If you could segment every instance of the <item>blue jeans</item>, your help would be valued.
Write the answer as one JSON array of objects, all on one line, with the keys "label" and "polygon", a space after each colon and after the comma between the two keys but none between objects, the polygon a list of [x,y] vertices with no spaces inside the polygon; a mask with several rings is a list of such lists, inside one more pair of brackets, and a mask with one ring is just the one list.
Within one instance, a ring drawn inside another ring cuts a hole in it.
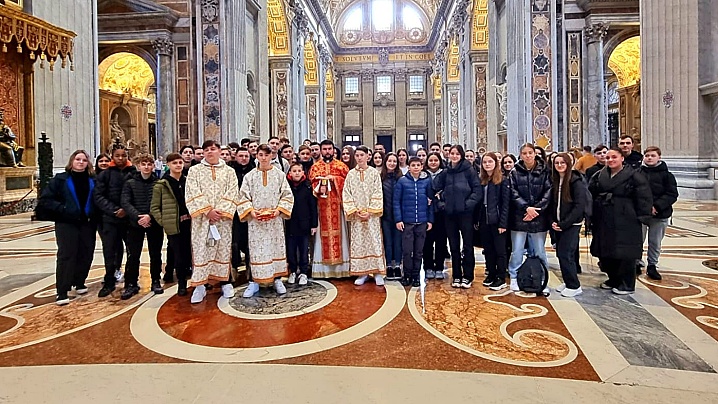
[{"label": "blue jeans", "polygon": [[392,265],[399,266],[402,259],[402,233],[396,228],[396,224],[390,221],[382,219],[381,222],[383,235],[383,239],[386,261],[387,267]]},{"label": "blue jeans", "polygon": [[511,235],[512,251],[509,264],[509,274],[511,279],[516,279],[518,269],[522,264],[524,259],[524,255],[526,251],[526,243],[528,240],[529,254],[537,257],[549,268],[545,247],[547,232],[530,233],[518,231],[511,231]]}]

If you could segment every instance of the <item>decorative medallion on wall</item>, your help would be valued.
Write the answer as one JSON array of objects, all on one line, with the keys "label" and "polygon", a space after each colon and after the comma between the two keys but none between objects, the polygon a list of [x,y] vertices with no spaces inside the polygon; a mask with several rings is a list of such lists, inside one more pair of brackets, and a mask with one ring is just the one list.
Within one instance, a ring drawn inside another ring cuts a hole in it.
[{"label": "decorative medallion on wall", "polygon": [[552,116],[551,91],[551,3],[546,0],[532,0],[531,15],[532,57],[532,91],[533,133],[534,143],[547,147],[551,145],[552,129],[551,114]]},{"label": "decorative medallion on wall", "polygon": [[220,87],[221,82],[220,71],[220,38],[219,31],[220,27],[219,16],[219,0],[203,0],[201,5],[202,9],[202,69],[204,89],[204,100],[203,104],[204,124],[204,136],[208,139],[219,139],[221,132],[221,109],[220,98],[221,100]]},{"label": "decorative medallion on wall", "polygon": [[477,141],[476,147],[479,154],[484,154],[487,150],[488,145],[487,132],[487,113],[486,90],[486,65],[479,65],[475,66],[476,86],[476,119]]},{"label": "decorative medallion on wall", "polygon": [[287,93],[287,71],[275,71],[275,82],[277,87],[276,94],[276,116],[277,120],[276,127],[276,136],[281,137],[287,137],[287,118],[288,114]]},{"label": "decorative medallion on wall", "polygon": [[572,148],[580,148],[582,144],[582,91],[581,84],[582,78],[581,73],[582,69],[581,62],[582,36],[581,32],[571,32],[567,34],[568,70],[568,93],[569,115],[569,146]]},{"label": "decorative medallion on wall", "polygon": [[73,114],[73,110],[71,106],[66,104],[61,107],[60,111],[61,117],[62,117],[64,121],[68,121],[72,116]]},{"label": "decorative medallion on wall", "polygon": [[671,108],[674,102],[674,93],[670,90],[666,90],[662,98],[663,104],[665,108]]}]

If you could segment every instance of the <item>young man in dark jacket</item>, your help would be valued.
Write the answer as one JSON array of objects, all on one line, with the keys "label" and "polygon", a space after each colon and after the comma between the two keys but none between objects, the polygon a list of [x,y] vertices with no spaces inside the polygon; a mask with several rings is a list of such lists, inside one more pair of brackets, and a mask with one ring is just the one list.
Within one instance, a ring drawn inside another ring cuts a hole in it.
[{"label": "young man in dark jacket", "polygon": [[627,165],[635,169],[639,169],[642,162],[643,156],[640,152],[633,150],[634,146],[634,141],[632,137],[628,135],[624,135],[620,137],[619,146],[624,156],[624,165]]},{"label": "young man in dark jacket", "polygon": [[100,228],[100,235],[102,242],[105,271],[104,284],[97,296],[101,298],[110,295],[115,289],[115,284],[123,277],[120,269],[124,252],[123,243],[127,244],[128,221],[126,212],[121,206],[121,200],[122,190],[128,175],[136,172],[135,167],[131,165],[127,159],[127,153],[124,145],[114,145],[112,153],[110,167],[103,171],[97,178],[94,198],[96,206],[102,213],[102,224]]},{"label": "young man in dark jacket", "polygon": [[[249,260],[248,237],[248,223],[239,221],[239,216],[235,212],[232,228],[232,256],[231,260],[233,269],[242,266],[242,260],[241,253],[244,253],[244,263],[248,274],[251,273]],[[256,163],[252,159],[248,149],[245,147],[239,147],[235,155],[235,159],[227,164],[234,169],[237,176],[238,184],[241,189],[244,177],[252,170],[256,167]]]},{"label": "young man in dark jacket", "polygon": [[309,238],[316,233],[318,225],[318,219],[317,202],[301,163],[291,163],[287,179],[294,196],[294,205],[291,218],[286,221],[286,232],[287,260],[290,274],[288,280],[288,284],[294,284],[298,280],[298,284],[302,286],[307,284],[309,267]]},{"label": "young man in dark jacket", "polygon": [[647,225],[643,224],[643,241],[648,234],[647,275],[650,279],[658,280],[662,278],[657,269],[658,261],[660,256],[662,243],[669,220],[673,212],[672,207],[679,197],[675,176],[669,171],[665,162],[661,161],[661,150],[654,145],[645,149],[641,171],[648,180],[653,199],[652,216]]},{"label": "young man in dark jacket", "polygon": [[184,168],[184,163],[180,154],[170,153],[166,159],[169,170],[163,177],[154,184],[150,212],[152,217],[164,230],[168,237],[167,259],[172,258],[177,273],[178,283],[178,296],[185,296],[187,292],[187,281],[192,263],[191,246],[191,218],[185,200],[186,175],[183,174]]},{"label": "young man in dark jacket", "polygon": [[606,157],[609,148],[602,144],[597,146],[594,150],[594,156],[597,160],[596,164],[586,169],[585,176],[586,174],[586,180],[589,181],[593,175],[605,167]]},{"label": "young man in dark jacket", "polygon": [[164,239],[163,228],[150,216],[150,210],[154,185],[158,179],[153,173],[154,159],[152,155],[145,154],[138,157],[136,163],[139,167],[139,171],[131,176],[123,186],[121,204],[122,208],[126,211],[130,224],[127,237],[128,257],[125,274],[125,287],[120,299],[127,300],[139,292],[138,281],[139,275],[140,257],[146,234],[150,259],[150,271],[152,282],[152,291],[156,294],[164,293],[160,281],[162,266],[161,251]]},{"label": "young man in dark jacket", "polygon": [[409,160],[409,170],[406,175],[399,179],[394,188],[393,203],[393,211],[397,229],[403,232],[402,241],[402,251],[404,267],[404,276],[402,280],[402,285],[407,286],[411,285],[416,287],[420,286],[420,271],[423,254],[423,249],[427,231],[431,230],[433,221],[433,208],[430,204],[430,200],[434,194],[430,175],[423,170],[423,164],[418,157],[413,156]]}]

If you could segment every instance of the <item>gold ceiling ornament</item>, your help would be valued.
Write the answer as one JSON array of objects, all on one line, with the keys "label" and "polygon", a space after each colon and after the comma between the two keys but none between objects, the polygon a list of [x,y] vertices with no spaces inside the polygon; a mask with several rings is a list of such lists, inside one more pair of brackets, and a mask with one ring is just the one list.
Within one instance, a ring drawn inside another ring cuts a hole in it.
[{"label": "gold ceiling ornament", "polygon": [[314,85],[319,85],[319,78],[318,69],[317,54],[314,42],[310,35],[305,42],[304,51],[304,58],[305,76],[304,74],[305,85],[309,86]]},{"label": "gold ceiling ornament", "polygon": [[442,83],[441,76],[440,74],[436,74],[432,76],[433,82],[434,99],[437,100],[441,99],[442,93]]},{"label": "gold ceiling ornament", "polygon": [[471,50],[488,50],[489,46],[488,15],[488,0],[474,0],[472,18],[472,39]]},{"label": "gold ceiling ornament", "polygon": [[459,66],[460,52],[458,41],[456,37],[454,37],[451,42],[449,49],[448,61],[447,80],[449,82],[459,82],[460,78]]},{"label": "gold ceiling ornament", "polygon": [[23,53],[24,49],[29,51],[30,60],[40,59],[40,67],[44,69],[44,61],[47,60],[50,66],[50,70],[54,70],[54,65],[58,57],[62,60],[61,67],[66,68],[68,58],[70,62],[70,70],[74,71],[73,56],[73,50],[75,33],[55,26],[41,19],[25,13],[13,7],[0,5],[0,37],[1,49],[3,53],[8,51],[8,44],[16,45],[17,53]]},{"label": "gold ceiling ornament", "polygon": [[328,66],[330,67],[326,70],[325,76],[325,80],[326,100],[329,101],[334,101],[334,78],[333,73],[332,66]]},{"label": "gold ceiling ornament", "polygon": [[132,53],[125,52],[122,52],[111,55],[100,63],[98,70],[100,81],[100,89],[109,91],[119,94],[128,94],[136,98],[149,99],[150,88],[155,81],[154,74],[151,68],[144,59]]},{"label": "gold ceiling ornament", "polygon": [[268,32],[268,36],[269,56],[287,56],[291,55],[289,35],[289,27],[286,16],[283,0],[267,0]]},{"label": "gold ceiling ornament", "polygon": [[614,49],[609,58],[608,66],[614,73],[618,80],[619,88],[629,87],[638,83],[641,77],[640,54],[640,36],[636,36],[625,40]]}]

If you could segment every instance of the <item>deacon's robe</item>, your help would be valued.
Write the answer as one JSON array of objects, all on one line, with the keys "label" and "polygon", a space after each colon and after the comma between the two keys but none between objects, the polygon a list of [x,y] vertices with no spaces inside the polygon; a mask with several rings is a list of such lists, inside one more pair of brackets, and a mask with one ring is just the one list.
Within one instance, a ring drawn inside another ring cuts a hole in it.
[{"label": "deacon's robe", "polygon": [[[253,281],[259,283],[272,283],[274,279],[288,274],[283,221],[291,217],[294,201],[294,197],[283,171],[272,165],[269,170],[253,169],[244,178],[239,192],[240,196],[237,210],[240,220],[248,222],[248,242],[251,273]],[[251,212],[259,213],[271,209],[280,211],[280,215],[268,221],[261,221],[252,217]]]},{"label": "deacon's robe", "polygon": [[[381,225],[381,218],[383,210],[383,190],[379,171],[372,167],[361,169],[357,167],[349,171],[343,189],[343,208],[350,225],[350,260],[351,264],[350,269],[351,275],[385,274],[385,258],[383,248]],[[359,217],[359,213],[368,213],[370,218],[363,220]]]},{"label": "deacon's robe", "polygon": [[[319,224],[315,241],[312,268],[312,277],[317,278],[337,278],[349,276],[349,254],[347,228],[342,207],[342,193],[345,179],[349,170],[347,166],[339,160],[333,159],[330,163],[320,160],[314,163],[310,169],[309,176],[316,197],[317,197]],[[330,175],[334,176],[334,180],[330,182],[330,190],[325,198],[318,192],[321,179]]]},{"label": "deacon's robe", "polygon": [[[204,285],[210,279],[224,281],[229,279],[231,263],[232,221],[238,200],[238,186],[235,171],[221,159],[218,164],[212,165],[203,160],[202,162],[190,168],[187,177],[185,195],[187,207],[191,216],[193,269],[191,282],[191,286]],[[218,210],[222,219],[214,224],[219,232],[220,238],[213,246],[208,246],[208,236],[210,228],[210,222],[206,215],[211,209]]]}]

